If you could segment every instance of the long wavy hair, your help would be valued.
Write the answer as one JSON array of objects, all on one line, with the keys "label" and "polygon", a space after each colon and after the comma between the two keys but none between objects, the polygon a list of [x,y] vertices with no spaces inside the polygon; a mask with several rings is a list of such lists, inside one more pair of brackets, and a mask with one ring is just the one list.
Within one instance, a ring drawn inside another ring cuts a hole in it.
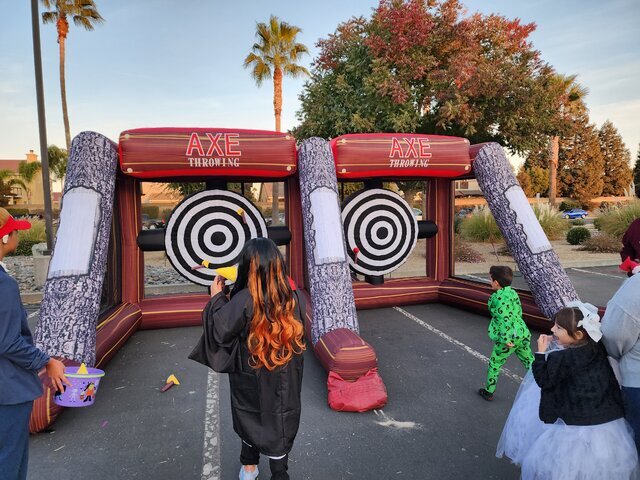
[{"label": "long wavy hair", "polygon": [[249,362],[252,367],[257,369],[263,367],[270,371],[287,364],[295,354],[301,354],[305,349],[302,324],[294,318],[295,300],[287,276],[283,258],[275,243],[267,238],[255,238],[246,243],[240,255],[237,278],[231,296],[248,287],[253,303],[253,314],[247,340],[250,357]]}]

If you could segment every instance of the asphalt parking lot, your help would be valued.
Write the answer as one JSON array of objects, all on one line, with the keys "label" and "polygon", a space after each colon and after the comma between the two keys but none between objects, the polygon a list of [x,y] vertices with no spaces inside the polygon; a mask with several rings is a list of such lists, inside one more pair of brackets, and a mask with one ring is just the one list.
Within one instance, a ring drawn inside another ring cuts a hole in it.
[{"label": "asphalt parking lot", "polygon": [[[375,348],[379,359],[379,370],[389,393],[389,404],[380,411],[357,414],[334,412],[327,407],[326,374],[312,354],[306,352],[303,388],[303,411],[300,430],[291,455],[290,472],[293,479],[457,479],[468,477],[487,479],[518,479],[520,470],[504,459],[495,459],[495,447],[524,370],[515,357],[508,360],[493,402],[486,402],[475,393],[483,383],[492,342],[486,336],[488,318],[439,304],[359,311],[361,334]],[[53,426],[53,432],[32,436],[29,479],[40,480],[68,478],[88,474],[94,479],[237,479],[240,443],[231,426],[227,376],[214,374],[186,358],[201,333],[199,327],[136,332],[109,364],[95,404],[91,408],[67,409]],[[611,267],[568,270],[570,276],[583,300],[603,304],[626,277]],[[167,376],[174,373],[182,384],[160,394]],[[261,462],[262,478],[267,478],[268,463]],[[30,309],[32,324],[37,318],[37,309]]]}]

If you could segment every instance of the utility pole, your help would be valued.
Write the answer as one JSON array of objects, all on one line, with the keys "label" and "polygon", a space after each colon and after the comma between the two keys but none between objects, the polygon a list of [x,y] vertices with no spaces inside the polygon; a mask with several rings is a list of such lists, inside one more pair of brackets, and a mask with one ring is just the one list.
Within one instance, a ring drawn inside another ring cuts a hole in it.
[{"label": "utility pole", "polygon": [[47,254],[51,253],[53,242],[52,209],[48,155],[46,131],[46,124],[42,69],[39,18],[38,0],[31,0],[32,26],[36,90],[37,96],[37,105],[39,129],[40,148],[42,169],[44,200],[45,223],[47,246]]}]

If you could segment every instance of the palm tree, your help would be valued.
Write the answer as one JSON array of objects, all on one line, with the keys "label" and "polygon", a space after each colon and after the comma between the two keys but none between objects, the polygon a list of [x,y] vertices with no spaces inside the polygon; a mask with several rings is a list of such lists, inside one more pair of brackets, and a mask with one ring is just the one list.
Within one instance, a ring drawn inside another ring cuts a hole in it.
[{"label": "palm tree", "polygon": [[[256,35],[258,42],[253,45],[251,51],[244,60],[244,68],[252,68],[251,74],[257,85],[261,85],[263,81],[273,78],[274,92],[274,97],[273,101],[275,118],[275,129],[277,133],[281,131],[282,95],[282,86],[283,76],[297,77],[309,74],[308,70],[297,63],[302,55],[309,53],[306,45],[296,42],[296,35],[301,32],[300,28],[281,21],[277,17],[272,15],[268,23],[256,23]],[[272,220],[274,224],[278,221],[278,183],[274,181],[273,187]]]},{"label": "palm tree", "polygon": [[49,169],[54,173],[55,178],[62,181],[66,175],[66,171],[68,158],[68,150],[62,149],[55,145],[50,145],[48,148],[48,155]]},{"label": "palm tree", "polygon": [[66,95],[65,62],[65,43],[69,30],[69,24],[68,19],[71,18],[76,26],[80,26],[89,31],[93,30],[95,24],[105,21],[99,13],[93,0],[42,0],[44,7],[53,10],[42,12],[43,23],[54,23],[56,24],[59,47],[59,58],[60,80],[61,95],[66,144],[67,150],[70,152],[71,140]]},{"label": "palm tree", "polygon": [[16,178],[15,174],[12,170],[4,169],[0,171],[0,206],[7,206],[9,197],[13,197],[14,195],[12,192],[12,187],[18,186],[24,189],[25,194],[27,190],[27,186],[20,178]]},{"label": "palm tree", "polygon": [[576,82],[576,75],[572,75],[566,76],[561,74],[557,74],[552,77],[552,88],[558,92],[560,100],[559,111],[559,121],[561,125],[557,134],[550,137],[549,144],[549,205],[555,205],[556,200],[557,178],[557,172],[559,156],[559,151],[560,131],[566,127],[566,123],[571,121],[571,119],[586,111],[586,107],[584,100],[589,90]]}]

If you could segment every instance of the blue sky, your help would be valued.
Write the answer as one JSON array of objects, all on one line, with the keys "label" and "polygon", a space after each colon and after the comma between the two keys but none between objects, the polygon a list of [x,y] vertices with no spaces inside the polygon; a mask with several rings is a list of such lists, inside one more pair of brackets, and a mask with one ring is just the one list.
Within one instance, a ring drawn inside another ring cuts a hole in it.
[{"label": "blue sky", "polygon": [[[72,136],[83,130],[96,130],[117,141],[120,130],[156,126],[207,126],[273,129],[272,83],[257,87],[241,64],[254,41],[256,22],[266,21],[272,13],[304,30],[298,39],[310,47],[311,55],[304,60],[307,67],[317,53],[316,42],[334,31],[338,24],[354,16],[369,15],[378,0],[324,0],[320,3],[289,0],[238,0],[231,2],[216,0],[97,0],[98,7],[106,22],[90,33],[72,26],[67,43],[67,90]],[[579,81],[589,89],[588,103],[592,122],[601,125],[607,118],[615,124],[635,159],[640,139],[640,5],[636,0],[613,0],[609,1],[575,0],[466,0],[468,12],[494,13],[538,24],[531,41],[560,73],[578,75]],[[29,149],[39,151],[29,1],[13,2],[11,14],[0,17],[0,158],[22,158]],[[48,142],[64,146],[58,71],[58,50],[54,25],[41,25],[48,136]],[[295,126],[303,80],[284,79],[283,130]]]}]

